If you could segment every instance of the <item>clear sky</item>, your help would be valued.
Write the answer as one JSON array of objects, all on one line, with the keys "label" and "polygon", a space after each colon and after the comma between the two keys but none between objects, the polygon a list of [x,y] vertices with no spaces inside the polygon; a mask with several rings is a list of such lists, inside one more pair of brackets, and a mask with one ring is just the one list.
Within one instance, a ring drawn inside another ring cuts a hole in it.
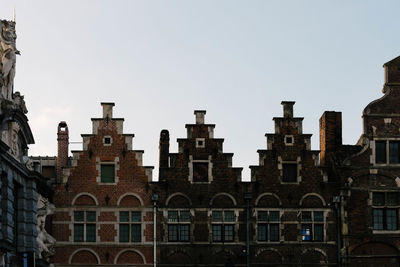
[{"label": "clear sky", "polygon": [[[21,53],[18,57],[15,89],[25,96],[30,124],[36,144],[30,146],[30,155],[56,155],[57,122],[64,120],[68,123],[71,142],[80,142],[82,133],[91,133],[91,118],[102,116],[100,102],[115,102],[114,116],[125,118],[125,133],[135,133],[134,149],[145,149],[144,164],[158,167],[158,144],[160,131],[167,128],[170,132],[172,153],[177,151],[176,138],[186,137],[185,123],[194,123],[193,109],[207,109],[206,123],[216,123],[215,136],[225,138],[224,151],[234,153],[233,166],[244,167],[243,178],[249,179],[249,165],[258,164],[257,149],[266,149],[265,133],[274,131],[272,118],[282,115],[281,100],[295,101],[294,116],[304,117],[303,133],[313,133],[312,148],[319,149],[319,118],[325,110],[341,111],[343,118],[343,139],[345,144],[355,144],[361,134],[361,116],[363,108],[371,101],[382,96],[383,64],[400,55],[399,15],[400,1],[298,0],[257,1],[211,0],[194,1],[182,0],[105,1],[93,0],[33,0],[20,1],[0,0],[0,19],[12,19],[15,6],[17,25],[17,46]],[[71,150],[80,150],[81,144],[70,145]]]}]

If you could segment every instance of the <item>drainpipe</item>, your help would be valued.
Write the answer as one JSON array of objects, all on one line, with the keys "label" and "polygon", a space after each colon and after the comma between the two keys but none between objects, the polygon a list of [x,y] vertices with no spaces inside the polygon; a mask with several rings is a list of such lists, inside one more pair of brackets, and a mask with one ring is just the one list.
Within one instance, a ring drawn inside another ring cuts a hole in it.
[{"label": "drainpipe", "polygon": [[246,266],[249,267],[250,267],[250,227],[249,223],[250,211],[250,207],[249,203],[252,198],[252,196],[251,192],[247,192],[244,197],[246,201],[246,241]]},{"label": "drainpipe", "polygon": [[336,210],[337,228],[337,255],[338,267],[340,267],[342,266],[341,253],[341,213],[341,201],[340,196],[334,196],[333,201],[335,204]]},{"label": "drainpipe", "polygon": [[157,266],[157,262],[156,245],[156,227],[157,223],[156,216],[157,209],[156,206],[158,199],[158,193],[153,192],[152,196],[153,206],[153,266],[155,267]]}]

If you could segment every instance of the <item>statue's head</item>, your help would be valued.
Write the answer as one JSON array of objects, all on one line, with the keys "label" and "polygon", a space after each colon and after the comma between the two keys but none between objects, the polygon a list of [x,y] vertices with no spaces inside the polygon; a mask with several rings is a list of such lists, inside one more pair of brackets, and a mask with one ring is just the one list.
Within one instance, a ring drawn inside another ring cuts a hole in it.
[{"label": "statue's head", "polygon": [[15,49],[18,54],[18,52],[16,49],[16,39],[17,37],[15,29],[15,22],[13,21],[1,20],[0,23],[1,27],[0,31],[1,29],[0,37],[1,41]]}]

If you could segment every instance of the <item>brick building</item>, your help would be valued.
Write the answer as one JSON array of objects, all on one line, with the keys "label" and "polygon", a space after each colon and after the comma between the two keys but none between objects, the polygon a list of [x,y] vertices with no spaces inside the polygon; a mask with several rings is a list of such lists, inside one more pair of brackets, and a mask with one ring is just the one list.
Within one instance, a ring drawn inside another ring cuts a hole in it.
[{"label": "brick building", "polygon": [[372,102],[366,106],[363,112],[363,132],[357,144],[353,146],[341,144],[341,132],[340,113],[332,112],[325,113],[321,119],[321,123],[326,120],[327,131],[331,133],[327,140],[324,155],[321,159],[333,179],[340,181],[341,187],[341,230],[343,242],[341,254],[343,265],[348,266],[399,266],[400,260],[400,229],[399,225],[400,191],[400,95],[400,56],[384,64],[385,80],[383,91],[384,95],[379,99]]},{"label": "brick building", "polygon": [[335,192],[336,184],[329,181],[319,167],[319,151],[311,151],[311,134],[303,134],[302,125],[303,118],[293,117],[293,106],[295,102],[283,101],[283,117],[273,118],[275,126],[275,133],[266,133],[267,141],[267,150],[258,150],[259,156],[259,165],[251,167],[251,179],[253,187],[253,195],[251,203],[252,211],[253,232],[251,234],[251,257],[252,266],[264,266],[266,262],[273,265],[298,266],[323,266],[336,263],[337,247],[336,214],[331,203]]},{"label": "brick building", "polygon": [[205,124],[205,117],[206,111],[196,110],[195,115],[196,124],[186,124],[187,132],[187,137],[178,139],[179,152],[170,154],[169,147],[169,134],[168,130],[162,130],[160,136],[160,163],[159,182],[154,184],[154,188],[159,194],[158,210],[159,234],[158,248],[160,249],[159,266],[223,266],[231,261],[236,263],[236,266],[244,266],[245,260],[244,254],[246,233],[244,192],[247,184],[241,181],[241,168],[232,167],[232,153],[224,153],[223,148],[224,139],[214,137],[215,124]]},{"label": "brick building", "polygon": [[47,167],[49,173],[57,173],[54,188],[56,211],[52,219],[53,234],[57,240],[55,257],[51,261],[58,266],[78,265],[83,266],[102,265],[127,266],[152,266],[153,260],[153,204],[151,200],[151,191],[148,183],[152,178],[152,167],[142,167],[142,157],[143,151],[132,149],[133,134],[123,134],[123,127],[124,119],[112,117],[114,103],[102,103],[103,111],[103,118],[92,118],[93,134],[82,134],[84,148],[80,151],[72,151],[73,157],[68,159],[68,127],[65,122],[61,122],[58,127],[58,153],[56,170],[50,170],[52,158],[42,159],[38,162],[45,165],[40,168]]}]

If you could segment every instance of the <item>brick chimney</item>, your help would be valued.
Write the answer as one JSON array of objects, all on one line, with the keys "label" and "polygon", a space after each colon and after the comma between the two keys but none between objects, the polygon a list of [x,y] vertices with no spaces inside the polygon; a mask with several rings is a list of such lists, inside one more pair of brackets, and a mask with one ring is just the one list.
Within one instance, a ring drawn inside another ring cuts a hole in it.
[{"label": "brick chimney", "polygon": [[160,134],[159,151],[159,167],[162,168],[168,168],[169,166],[169,142],[170,140],[169,135],[169,131],[165,129],[163,129]]},{"label": "brick chimney", "polygon": [[61,121],[58,126],[57,137],[58,147],[57,164],[56,169],[57,173],[56,176],[56,180],[57,184],[62,182],[63,170],[62,172],[63,167],[66,167],[68,162],[68,156],[69,136],[68,127],[65,121]]},{"label": "brick chimney", "polygon": [[329,111],[325,111],[319,120],[320,124],[320,165],[326,165],[329,159],[331,153],[336,151],[340,151],[342,147],[342,125],[341,112]]}]

